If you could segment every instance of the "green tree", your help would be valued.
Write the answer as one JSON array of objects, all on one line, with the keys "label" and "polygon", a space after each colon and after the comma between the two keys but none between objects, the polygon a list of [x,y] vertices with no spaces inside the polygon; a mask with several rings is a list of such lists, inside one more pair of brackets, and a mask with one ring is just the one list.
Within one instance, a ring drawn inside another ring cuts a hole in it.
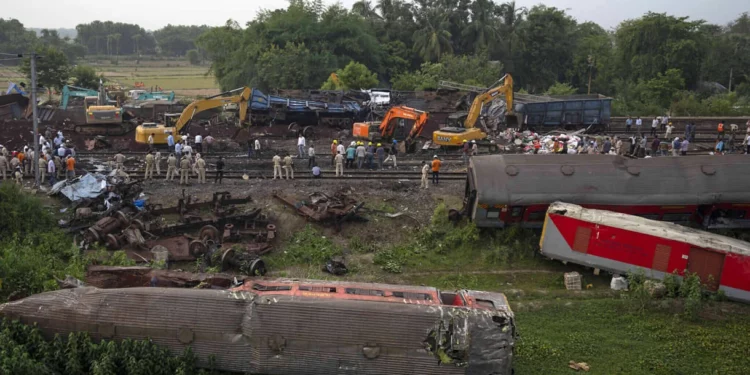
[{"label": "green tree", "polygon": [[501,4],[498,10],[500,21],[500,26],[501,42],[498,43],[499,51],[495,53],[498,54],[506,67],[508,72],[515,73],[515,65],[514,60],[517,58],[517,50],[513,48],[519,44],[519,32],[520,26],[525,20],[528,10],[524,7],[517,7],[515,1]]},{"label": "green tree", "polygon": [[352,89],[356,90],[361,89],[370,89],[378,84],[377,74],[372,72],[364,65],[360,63],[352,61],[342,70],[339,70],[337,73],[343,85],[347,89]]},{"label": "green tree", "polygon": [[689,21],[687,17],[675,17],[660,13],[650,13],[638,19],[625,21],[618,27],[615,33],[615,43],[617,47],[617,59],[621,77],[632,81],[653,79],[659,73],[664,73],[669,69],[676,69],[680,70],[687,86],[694,88],[698,81],[702,62],[705,55],[704,47],[705,43],[704,34],[700,32],[703,21]]},{"label": "green tree", "polygon": [[575,94],[577,90],[569,84],[565,83],[556,82],[546,90],[545,94],[550,95],[554,95],[565,96]]},{"label": "green tree", "polygon": [[[4,19],[0,18],[0,51],[7,53],[22,53],[30,51],[37,40],[37,37],[35,31],[27,30],[22,23],[15,19]],[[13,60],[7,62],[3,62],[4,65],[9,64],[13,64]]]},{"label": "green tree", "polygon": [[[119,23],[108,21],[95,21],[85,24],[80,24],[76,26],[76,33],[75,42],[85,47],[88,54],[98,55],[107,54],[115,47],[111,40],[108,36],[118,33],[122,36],[119,44],[120,52],[126,54],[137,54],[142,53],[151,54],[155,53],[156,44],[152,33],[148,32],[138,25],[133,24]],[[133,37],[136,35],[141,35],[141,38]]]},{"label": "green tree", "polygon": [[[41,46],[36,48],[36,52],[41,58],[38,59],[36,64],[37,72],[37,81],[39,86],[47,89],[51,100],[52,88],[60,90],[66,85],[70,75],[70,70],[67,57],[59,50],[53,47]],[[30,81],[31,75],[30,58],[25,58],[20,66],[20,70]]]},{"label": "green tree", "polygon": [[468,23],[461,33],[462,37],[466,39],[472,43],[471,50],[476,53],[487,50],[493,44],[500,40],[499,27],[499,21],[496,16],[497,10],[493,2],[489,0],[476,0],[470,4],[471,16],[471,22]]},{"label": "green tree", "polygon": [[198,26],[192,25],[188,26],[168,24],[168,25],[158,30],[154,31],[153,35],[162,53],[172,56],[184,56],[191,50],[197,48],[195,43],[198,37],[210,29],[205,25]]},{"label": "green tree", "polygon": [[437,61],[444,55],[453,51],[451,40],[452,35],[449,30],[450,24],[447,13],[438,8],[424,7],[418,11],[418,18],[419,28],[414,34],[414,48],[425,61]]},{"label": "green tree", "polygon": [[76,65],[70,72],[70,76],[73,78],[75,86],[87,88],[94,88],[98,87],[100,77],[96,73],[95,69],[92,67],[84,65]]},{"label": "green tree", "polygon": [[187,59],[191,65],[199,65],[200,63],[200,55],[198,51],[194,49],[192,49],[187,51],[186,56]]},{"label": "green tree", "polygon": [[685,88],[685,80],[682,76],[682,72],[678,69],[670,69],[663,74],[658,72],[656,77],[644,83],[643,100],[655,103],[659,105],[662,108],[668,109],[676,94]]}]

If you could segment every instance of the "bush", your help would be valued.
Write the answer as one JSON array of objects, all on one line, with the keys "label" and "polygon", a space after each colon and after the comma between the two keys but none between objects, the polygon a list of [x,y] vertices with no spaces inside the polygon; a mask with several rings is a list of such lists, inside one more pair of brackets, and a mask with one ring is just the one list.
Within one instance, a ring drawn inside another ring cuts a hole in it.
[{"label": "bush", "polygon": [[329,259],[333,257],[342,255],[342,249],[311,226],[307,225],[304,230],[297,232],[289,239],[281,252],[277,252],[266,259],[270,266],[275,267],[281,267],[294,265],[317,264],[321,265]]},{"label": "bush", "polygon": [[686,273],[681,285],[679,294],[682,299],[684,299],[684,306],[683,315],[690,319],[696,319],[703,306],[704,299],[703,298],[703,293],[699,276],[694,273]]},{"label": "bush", "polygon": [[[48,341],[43,338],[38,328],[17,322],[2,320],[0,324],[0,374],[89,374],[93,375],[116,374],[144,374],[165,375],[169,374],[198,375],[207,375],[214,372],[196,369],[197,358],[189,347],[179,356],[173,356],[168,349],[160,347],[150,341],[124,340],[120,342],[107,341],[93,342],[87,333],[71,333],[64,339],[58,335]],[[214,363],[214,359],[208,358],[209,365]]]}]

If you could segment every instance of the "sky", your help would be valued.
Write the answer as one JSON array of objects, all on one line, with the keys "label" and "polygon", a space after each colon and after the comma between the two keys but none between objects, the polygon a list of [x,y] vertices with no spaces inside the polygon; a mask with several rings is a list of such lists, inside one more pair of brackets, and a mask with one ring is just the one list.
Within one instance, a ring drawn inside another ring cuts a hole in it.
[{"label": "sky", "polygon": [[[73,28],[78,24],[99,20],[139,24],[147,30],[156,30],[168,24],[178,24],[220,26],[231,18],[243,25],[254,17],[258,10],[284,8],[288,3],[283,0],[150,0],[129,0],[122,2],[79,0],[15,0],[3,5],[1,18],[16,18],[29,28]],[[547,0],[543,2],[536,0],[516,0],[517,6],[531,7],[541,3],[548,6],[563,9],[580,22],[594,21],[606,29],[614,28],[623,20],[636,18],[649,11],[706,20],[711,23],[726,24],[744,12],[750,12],[750,0]],[[356,0],[341,0],[344,6],[349,8]],[[332,5],[334,0],[323,0]],[[504,1],[496,0],[497,4]]]}]

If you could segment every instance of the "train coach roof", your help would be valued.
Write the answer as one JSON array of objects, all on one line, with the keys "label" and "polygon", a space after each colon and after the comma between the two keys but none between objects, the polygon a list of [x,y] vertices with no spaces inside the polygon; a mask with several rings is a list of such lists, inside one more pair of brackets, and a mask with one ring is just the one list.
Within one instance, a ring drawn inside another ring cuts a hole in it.
[{"label": "train coach roof", "polygon": [[559,202],[555,202],[549,207],[547,212],[577,219],[588,222],[653,236],[661,237],[680,242],[686,243],[703,248],[707,248],[746,256],[750,255],[750,243],[736,239],[667,222],[648,219],[636,216],[603,210],[587,209],[577,205]]},{"label": "train coach roof", "polygon": [[578,204],[617,204],[621,205],[642,204],[674,205],[687,204],[704,204],[728,202],[737,203],[750,203],[750,158],[742,155],[674,157],[660,157],[644,159],[628,159],[620,156],[606,155],[492,155],[473,157],[470,164],[479,203],[521,205],[550,203],[556,201],[574,202]]}]

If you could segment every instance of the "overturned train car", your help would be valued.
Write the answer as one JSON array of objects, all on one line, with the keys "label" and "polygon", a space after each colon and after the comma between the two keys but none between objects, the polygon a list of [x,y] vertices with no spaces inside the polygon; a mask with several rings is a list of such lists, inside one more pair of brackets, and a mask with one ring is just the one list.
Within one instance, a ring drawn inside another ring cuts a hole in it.
[{"label": "overturned train car", "polygon": [[687,225],[698,225],[708,228],[750,228],[750,176],[747,172],[748,158],[742,155],[673,157],[661,157],[645,159],[631,159],[610,155],[492,155],[473,157],[469,164],[462,212],[480,227],[502,228],[513,225],[541,229],[549,203],[560,201],[581,205],[585,207],[625,213],[652,219]]},{"label": "overturned train car", "polygon": [[584,208],[578,205],[556,202],[549,206],[540,243],[541,253],[547,257],[622,274],[631,271],[643,271],[647,277],[661,279],[667,274],[674,274],[683,277],[686,272],[697,275],[708,290],[714,291],[721,290],[729,298],[750,303],[750,243],[732,238],[681,226],[676,224],[645,219],[637,216]]},{"label": "overturned train car", "polygon": [[150,339],[178,354],[189,345],[202,361],[215,354],[218,369],[232,372],[274,374],[510,374],[515,337],[513,314],[503,294],[463,290],[451,294],[434,288],[393,285],[289,280],[252,281],[232,290],[209,290],[154,288],[100,289],[87,287],[43,293],[0,306],[0,315],[19,319],[25,323],[37,323],[45,335],[66,334],[73,331],[87,331],[96,339]]}]

